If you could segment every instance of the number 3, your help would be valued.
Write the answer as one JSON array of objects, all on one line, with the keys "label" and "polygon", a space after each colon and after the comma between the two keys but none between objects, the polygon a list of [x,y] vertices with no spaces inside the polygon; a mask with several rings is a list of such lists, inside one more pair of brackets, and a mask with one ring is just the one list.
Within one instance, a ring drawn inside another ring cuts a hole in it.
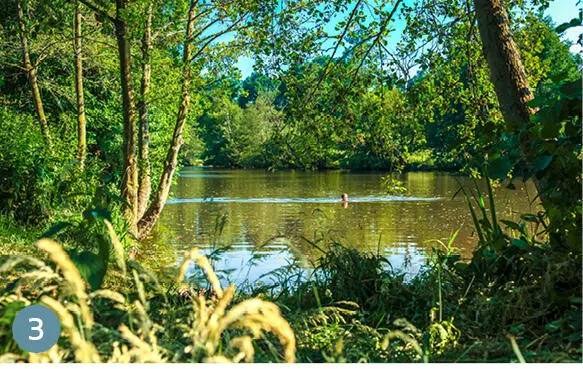
[{"label": "number 3", "polygon": [[40,333],[36,336],[28,336],[29,340],[34,341],[41,340],[44,335],[44,331],[42,330],[43,324],[43,323],[42,319],[36,318],[30,318],[29,321],[30,323],[34,322],[38,323],[38,325],[34,327],[31,326],[31,331],[37,331]]}]

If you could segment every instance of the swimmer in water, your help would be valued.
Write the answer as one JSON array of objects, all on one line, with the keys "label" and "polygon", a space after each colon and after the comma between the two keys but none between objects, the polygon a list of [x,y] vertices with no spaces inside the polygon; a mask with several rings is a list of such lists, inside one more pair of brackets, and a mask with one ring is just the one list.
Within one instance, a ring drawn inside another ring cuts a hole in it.
[{"label": "swimmer in water", "polygon": [[343,208],[347,208],[348,206],[348,197],[347,193],[345,193],[341,195],[342,203]]}]

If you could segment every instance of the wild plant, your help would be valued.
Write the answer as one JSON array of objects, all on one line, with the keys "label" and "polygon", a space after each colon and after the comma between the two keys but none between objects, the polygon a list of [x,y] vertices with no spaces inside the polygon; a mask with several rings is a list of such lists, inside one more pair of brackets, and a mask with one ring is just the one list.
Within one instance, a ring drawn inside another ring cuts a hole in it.
[{"label": "wild plant", "polygon": [[[0,274],[7,274],[7,282],[0,295],[0,309],[16,304],[22,307],[38,302],[54,310],[61,321],[64,338],[48,352],[37,354],[20,352],[13,343],[7,342],[11,350],[0,355],[0,362],[28,361],[33,362],[61,362],[70,361],[90,363],[101,362],[150,362],[193,361],[222,362],[254,361],[254,341],[270,334],[278,340],[282,348],[281,354],[274,351],[273,359],[294,362],[296,349],[294,332],[275,304],[255,298],[244,300],[230,307],[235,293],[234,285],[223,289],[208,259],[195,249],[187,253],[175,279],[176,286],[182,283],[187,264],[192,260],[203,270],[211,285],[215,297],[208,299],[191,289],[181,298],[163,290],[155,275],[146,272],[135,262],[126,263],[121,244],[109,222],[105,226],[110,233],[116,269],[111,271],[123,284],[116,289],[100,289],[89,291],[87,282],[62,246],[48,238],[37,241],[37,247],[47,253],[52,265],[35,258],[22,256],[9,256],[0,263]],[[171,322],[177,327],[168,329],[168,334],[163,327]],[[107,312],[100,311],[99,306],[108,306]],[[180,348],[177,355],[175,347]]]}]

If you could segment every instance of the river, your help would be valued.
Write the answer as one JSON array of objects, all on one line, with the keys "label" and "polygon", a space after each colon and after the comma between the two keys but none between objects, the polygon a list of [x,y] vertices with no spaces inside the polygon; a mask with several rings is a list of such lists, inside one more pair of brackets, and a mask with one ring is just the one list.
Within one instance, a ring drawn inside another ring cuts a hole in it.
[{"label": "river", "polygon": [[[161,268],[179,263],[185,250],[197,247],[208,253],[219,248],[226,248],[215,265],[222,277],[238,284],[263,279],[264,274],[294,262],[309,269],[330,242],[336,242],[348,247],[380,253],[386,256],[393,267],[413,276],[426,262],[431,247],[438,247],[437,239],[446,243],[458,227],[460,231],[454,244],[465,258],[470,258],[477,241],[467,204],[461,193],[452,198],[461,185],[469,188],[474,185],[466,177],[434,172],[408,172],[399,177],[408,191],[401,196],[389,196],[382,183],[383,173],[334,170],[320,172],[247,170],[227,170],[211,168],[187,167],[182,169],[159,221],[140,251],[150,264]],[[530,203],[536,193],[533,184],[516,181],[514,191],[501,186],[494,189],[498,218],[518,220],[518,214],[536,212],[536,206]],[[340,199],[343,192],[349,195],[349,203],[343,204]]]}]

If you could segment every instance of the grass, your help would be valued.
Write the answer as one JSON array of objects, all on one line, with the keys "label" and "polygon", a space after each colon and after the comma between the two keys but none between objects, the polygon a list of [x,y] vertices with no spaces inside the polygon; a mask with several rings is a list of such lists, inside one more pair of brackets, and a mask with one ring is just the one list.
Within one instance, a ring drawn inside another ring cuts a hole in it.
[{"label": "grass", "polygon": [[[163,282],[134,262],[129,262],[126,269],[119,267],[112,271],[108,287],[91,291],[89,287],[67,252],[57,243],[48,239],[41,239],[35,245],[47,253],[48,260],[18,255],[3,256],[0,271],[3,275],[0,298],[2,332],[10,332],[10,323],[17,311],[28,304],[40,303],[53,309],[61,321],[63,333],[57,345],[47,352],[38,354],[21,352],[8,333],[0,334],[0,362],[114,362],[236,362],[253,360],[256,340],[262,340],[270,361],[295,362],[295,337],[291,328],[274,303],[255,298],[247,298],[234,302],[236,288],[232,286],[223,289],[207,259],[194,249],[186,255],[184,265],[193,259],[203,269],[212,285],[214,296],[208,299],[191,288],[177,293],[177,286],[181,283],[183,274],[179,271],[176,279]],[[125,265],[125,260],[119,260],[118,265]]]},{"label": "grass", "polygon": [[[262,285],[240,290],[233,286],[223,287],[208,260],[195,249],[187,253],[181,265],[172,272],[155,273],[126,256],[128,247],[105,218],[101,229],[107,236],[107,252],[103,279],[96,285],[93,277],[103,271],[90,269],[80,261],[71,240],[63,246],[47,238],[36,241],[42,232],[21,227],[8,218],[0,218],[0,325],[0,362],[414,362],[581,362],[581,255],[570,251],[563,253],[552,250],[540,236],[529,236],[525,224],[513,224],[498,219],[490,193],[482,194],[477,187],[462,191],[470,207],[480,241],[469,264],[462,262],[455,248],[456,231],[448,244],[436,243],[427,265],[413,279],[407,279],[381,255],[360,252],[329,241],[317,244],[324,252],[310,278],[298,278],[302,270],[292,268],[277,272],[277,286]],[[20,308],[35,303],[45,304],[57,312],[63,324],[63,333],[58,345],[45,354],[31,354],[20,350],[9,333],[12,320]],[[184,282],[187,264],[196,262],[205,280]],[[102,245],[95,257],[104,257]]]},{"label": "grass", "polygon": [[41,232],[37,229],[33,227],[27,227],[19,224],[10,216],[0,214],[0,255],[23,254],[30,255],[32,256],[41,254],[33,247],[31,247],[35,241],[39,239]]}]

